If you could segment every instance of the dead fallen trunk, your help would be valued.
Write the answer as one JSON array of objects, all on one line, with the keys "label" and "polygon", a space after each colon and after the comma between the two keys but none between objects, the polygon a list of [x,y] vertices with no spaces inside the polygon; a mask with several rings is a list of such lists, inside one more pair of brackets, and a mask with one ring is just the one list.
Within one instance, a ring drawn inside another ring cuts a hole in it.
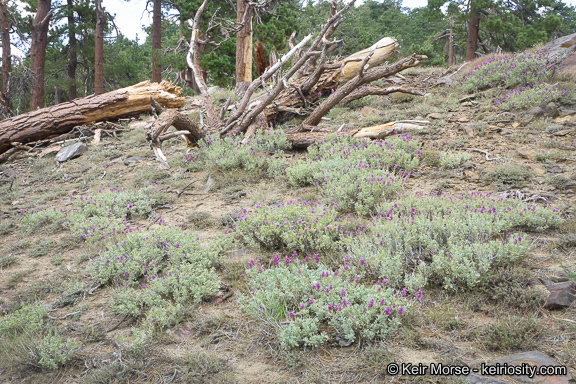
[{"label": "dead fallen trunk", "polygon": [[0,153],[3,153],[18,144],[23,144],[52,137],[67,132],[75,126],[103,120],[109,120],[137,113],[147,112],[151,110],[150,96],[161,105],[168,108],[178,108],[183,106],[185,101],[181,95],[182,89],[167,82],[157,83],[152,83],[145,81],[129,87],[98,95],[93,95],[83,98],[41,109],[0,121]]}]

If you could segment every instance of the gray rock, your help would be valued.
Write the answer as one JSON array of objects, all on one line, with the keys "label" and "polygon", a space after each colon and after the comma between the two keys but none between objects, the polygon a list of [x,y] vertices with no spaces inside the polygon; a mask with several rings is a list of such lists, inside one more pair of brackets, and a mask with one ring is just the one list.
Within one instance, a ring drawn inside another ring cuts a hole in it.
[{"label": "gray rock", "polygon": [[576,297],[575,295],[566,290],[559,291],[555,291],[550,294],[544,307],[550,310],[560,309],[564,309],[570,307],[574,301]]},{"label": "gray rock", "polygon": [[[499,364],[518,365],[526,364],[537,367],[544,366],[561,366],[557,360],[539,351],[531,351],[519,353],[509,355],[497,360],[493,363],[491,365]],[[524,383],[561,384],[570,384],[571,379],[570,376],[565,375],[559,376],[542,376],[536,375],[531,379],[527,376],[509,376],[513,379]]]},{"label": "gray rock", "polygon": [[576,33],[562,37],[561,38],[555,39],[545,45],[542,50],[546,51],[549,55],[549,59],[554,62],[560,62],[571,55],[576,51]]},{"label": "gray rock", "polygon": [[544,116],[555,118],[559,116],[559,112],[557,107],[555,103],[551,102],[545,105],[543,103],[540,107]]},{"label": "gray rock", "polygon": [[548,171],[548,172],[553,173],[563,173],[564,171],[563,169],[557,166],[555,166],[551,167]]},{"label": "gray rock", "polygon": [[432,119],[441,119],[443,118],[442,114],[438,113],[432,113],[428,115],[427,114],[427,118]]},{"label": "gray rock", "polygon": [[[572,293],[572,294],[576,294],[576,285],[574,282],[570,281],[565,281],[567,280],[567,276],[554,276],[550,277],[551,282],[552,281],[557,283],[548,285],[547,288],[550,292],[566,290]],[[565,278],[566,280],[558,282],[556,282],[560,279],[562,279]]]},{"label": "gray rock", "polygon": [[145,160],[145,158],[141,156],[131,156],[124,159],[124,164],[126,165],[130,165],[130,164]]},{"label": "gray rock", "polygon": [[570,307],[576,298],[576,284],[571,281],[566,281],[548,285],[547,288],[551,293],[550,294],[544,308],[552,310],[557,309],[562,309]]},{"label": "gray rock", "polygon": [[57,153],[55,158],[57,162],[62,162],[81,156],[85,152],[87,148],[86,144],[82,143],[83,142],[79,142],[63,148]]},{"label": "gray rock", "polygon": [[457,84],[457,81],[456,81],[451,78],[447,76],[440,78],[437,83],[439,85],[444,85],[448,87],[451,87]]}]

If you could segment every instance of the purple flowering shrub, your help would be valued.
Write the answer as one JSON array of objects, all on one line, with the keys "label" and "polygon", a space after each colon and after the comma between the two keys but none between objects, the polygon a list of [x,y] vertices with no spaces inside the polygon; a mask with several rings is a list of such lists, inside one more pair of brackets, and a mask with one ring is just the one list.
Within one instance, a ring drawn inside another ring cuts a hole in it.
[{"label": "purple flowering shrub", "polygon": [[32,363],[50,369],[56,369],[72,360],[78,347],[77,343],[70,339],[64,341],[60,335],[53,331],[48,331],[48,309],[40,302],[30,305],[26,305],[19,309],[0,317],[0,345],[2,352],[8,354],[14,364],[27,364]]},{"label": "purple flowering shrub", "polygon": [[23,210],[18,213],[21,217],[21,222],[25,227],[26,231],[33,231],[37,229],[45,226],[52,223],[57,222],[62,220],[65,216],[62,210],[58,210],[54,207],[35,211],[30,213],[29,214],[28,210],[25,211]]},{"label": "purple flowering shrub", "polygon": [[265,249],[288,249],[309,254],[316,252],[327,252],[337,248],[339,240],[353,234],[356,229],[350,220],[350,216],[339,216],[336,205],[326,205],[316,202],[305,201],[300,199],[284,203],[277,202],[266,205],[257,205],[254,212],[249,213],[245,210],[243,214],[239,215],[235,224],[238,233],[242,235],[245,240],[253,246]]},{"label": "purple flowering shrub", "polygon": [[199,149],[195,155],[188,155],[187,160],[189,169],[194,170],[209,168],[225,171],[241,169],[256,173],[266,173],[271,176],[283,173],[286,166],[284,159],[270,158],[267,153],[282,154],[284,149],[290,149],[291,145],[282,131],[269,129],[255,134],[245,143],[243,138],[238,136],[227,136],[222,138],[218,135],[210,135],[198,143]]},{"label": "purple flowering shrub", "polygon": [[152,234],[133,233],[116,243],[109,243],[106,249],[93,256],[87,271],[97,283],[112,284],[117,287],[112,304],[112,309],[117,313],[135,316],[146,315],[149,326],[165,327],[173,324],[177,315],[182,312],[184,305],[196,303],[215,294],[220,286],[220,279],[215,270],[224,254],[232,245],[232,237],[217,237],[205,246],[200,246],[200,239],[195,235],[184,232],[178,228],[161,227]]},{"label": "purple flowering shrub", "polygon": [[479,64],[472,70],[465,74],[463,81],[463,88],[467,91],[472,91],[485,89],[498,86],[503,86],[510,88],[535,83],[541,83],[554,72],[554,65],[550,60],[546,52],[538,51],[525,51],[519,53],[497,56],[487,59]]},{"label": "purple flowering shrub", "polygon": [[440,285],[447,289],[470,288],[477,284],[481,275],[495,265],[515,262],[523,258],[530,248],[529,244],[517,230],[527,230],[540,231],[557,227],[563,222],[557,209],[511,198],[475,192],[457,197],[436,197],[417,195],[383,205],[380,212],[372,220],[370,231],[346,241],[352,257],[364,260],[372,273],[389,278],[392,285],[397,287],[407,286],[411,291],[423,287],[428,283]]},{"label": "purple flowering shrub", "polygon": [[554,85],[551,85],[544,82],[538,83],[535,82],[524,87],[511,90],[509,92],[499,99],[494,99],[494,105],[498,106],[505,109],[520,108],[525,108],[556,101],[569,94],[568,91],[559,89],[558,84]]},{"label": "purple flowering shrub", "polygon": [[130,220],[150,213],[156,205],[154,186],[150,185],[148,187],[136,191],[132,191],[108,186],[93,194],[76,197],[74,204],[77,212],[68,215],[68,221],[65,225],[76,234],[87,240],[104,239],[122,234],[130,233],[134,230],[129,223]]},{"label": "purple flowering shrub", "polygon": [[[246,274],[251,290],[239,297],[239,301],[245,311],[256,319],[278,325],[278,332],[282,347],[287,349],[302,346],[318,346],[331,339],[347,342],[352,342],[361,337],[372,340],[383,339],[398,326],[402,316],[410,307],[407,288],[398,293],[386,285],[388,280],[374,282],[358,275],[356,271],[343,265],[334,270],[322,263],[317,256],[314,260],[285,260],[265,269],[260,260],[251,262]],[[422,297],[422,291],[410,293],[418,299]]]},{"label": "purple flowering shrub", "polygon": [[321,143],[309,146],[307,157],[289,166],[286,171],[291,185],[316,185],[324,197],[326,203],[335,204],[340,211],[354,210],[361,214],[368,214],[372,208],[384,198],[393,197],[401,191],[402,181],[409,177],[410,171],[419,164],[420,150],[420,144],[411,136],[404,134],[385,139],[366,142],[349,137],[334,136]]}]

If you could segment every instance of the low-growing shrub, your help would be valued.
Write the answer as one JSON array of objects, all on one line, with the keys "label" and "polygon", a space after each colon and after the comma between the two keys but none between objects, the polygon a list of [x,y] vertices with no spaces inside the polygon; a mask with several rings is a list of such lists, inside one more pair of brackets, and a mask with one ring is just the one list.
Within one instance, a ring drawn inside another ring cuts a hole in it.
[{"label": "low-growing shrub", "polygon": [[530,246],[521,235],[512,231],[519,229],[540,231],[558,227],[562,221],[555,209],[521,201],[477,193],[455,198],[451,197],[413,196],[381,206],[380,213],[374,217],[370,231],[342,241],[348,245],[351,256],[356,263],[360,260],[366,262],[372,273],[388,278],[395,287],[406,286],[412,290],[422,288],[427,282],[441,285],[448,289],[475,286],[482,275],[495,264],[511,263],[524,257]]},{"label": "low-growing shrub", "polygon": [[[278,331],[282,347],[288,349],[301,346],[319,346],[332,338],[349,344],[361,337],[371,340],[384,338],[397,327],[403,314],[407,311],[410,305],[406,296],[407,289],[397,292],[386,286],[386,280],[370,284],[345,263],[334,271],[318,260],[296,260],[288,258],[268,269],[263,269],[260,262],[250,261],[251,266],[246,272],[251,289],[249,293],[238,297],[243,309],[253,317],[274,324],[281,324]],[[421,298],[421,291],[416,295]]]},{"label": "low-growing shrub", "polygon": [[328,204],[335,204],[338,210],[345,211],[354,210],[361,214],[368,214],[371,209],[385,198],[393,197],[401,191],[401,182],[409,176],[409,172],[419,163],[420,151],[418,142],[410,136],[405,134],[396,136],[383,140],[377,140],[367,143],[347,136],[343,137],[335,135],[323,142],[312,145],[308,148],[308,153],[307,157],[293,164],[286,170],[290,183],[297,186],[316,185],[324,197],[324,202]]},{"label": "low-growing shrub", "polygon": [[22,223],[27,231],[31,232],[47,225],[60,221],[64,216],[62,211],[54,207],[40,210],[30,213],[24,211],[20,211],[20,215],[22,218]]},{"label": "low-growing shrub", "polygon": [[513,266],[504,266],[506,267],[495,268],[490,270],[481,276],[476,291],[487,296],[488,299],[506,309],[515,308],[522,310],[536,310],[541,307],[544,302],[544,298],[540,292],[530,286],[531,281],[534,277],[530,271],[524,268]]},{"label": "low-growing shrub", "polygon": [[526,185],[526,181],[531,179],[534,176],[530,172],[516,165],[503,165],[498,167],[493,171],[486,175],[485,179],[492,182],[498,189],[502,191],[510,189],[518,189],[523,187]]},{"label": "low-growing shrub", "polygon": [[137,328],[131,328],[130,332],[117,333],[114,337],[114,342],[118,348],[119,348],[124,352],[129,354],[135,357],[143,357],[144,349],[149,341],[149,334],[144,330]]},{"label": "low-growing shrub", "polygon": [[209,136],[198,143],[199,149],[194,156],[188,155],[187,160],[189,169],[196,170],[210,168],[225,171],[229,171],[239,168],[258,174],[267,174],[272,177],[283,173],[286,166],[284,160],[267,156],[268,153],[283,153],[283,150],[291,148],[291,144],[287,140],[283,132],[278,130],[265,130],[256,134],[246,143],[242,143],[243,138],[236,136],[229,136],[222,138],[217,135]]},{"label": "low-growing shrub", "polygon": [[554,86],[543,82],[539,84],[535,82],[524,87],[511,90],[499,99],[494,99],[494,105],[506,109],[515,109],[535,107],[536,106],[559,100],[564,96],[568,94],[568,91],[559,89],[558,84]]},{"label": "low-growing shrub", "polygon": [[440,167],[447,169],[454,169],[459,167],[472,158],[471,154],[467,152],[442,152],[440,155]]},{"label": "low-growing shrub", "polygon": [[19,261],[18,257],[14,256],[4,256],[0,257],[0,268],[6,268],[18,262]]},{"label": "low-growing shrub", "polygon": [[481,328],[477,332],[478,339],[488,350],[495,351],[529,350],[536,346],[537,344],[535,339],[542,333],[542,329],[538,322],[533,318],[529,318],[513,316],[505,320],[495,324],[491,324]]},{"label": "low-growing shrub", "polygon": [[94,256],[87,271],[96,282],[104,284],[113,283],[117,286],[112,303],[112,308],[115,312],[136,317],[145,315],[150,326],[166,327],[176,322],[181,316],[185,306],[190,303],[196,303],[215,294],[220,286],[220,279],[215,270],[224,254],[232,245],[232,237],[217,237],[203,247],[196,235],[188,234],[177,228],[161,227],[152,234],[129,234],[123,241],[108,244],[107,249]]},{"label": "low-growing shrub", "polygon": [[68,339],[65,342],[60,335],[54,332],[51,332],[40,341],[38,348],[39,359],[38,362],[39,365],[49,369],[57,369],[65,365],[74,359],[75,352],[79,346],[74,340]]},{"label": "low-growing shrub", "polygon": [[233,226],[237,226],[237,231],[252,245],[266,249],[279,250],[288,249],[309,254],[316,252],[327,252],[338,248],[338,241],[352,232],[356,230],[350,216],[346,217],[339,216],[336,207],[322,204],[305,201],[298,199],[283,204],[279,202],[264,206],[257,205],[255,211],[251,213],[245,212],[238,216]]},{"label": "low-growing shrub", "polygon": [[472,70],[465,74],[462,87],[467,91],[474,91],[502,85],[508,88],[540,82],[544,80],[553,73],[554,67],[551,63],[547,53],[540,51],[526,51],[519,53],[492,57],[480,63]]},{"label": "low-growing shrub", "polygon": [[154,196],[154,187],[150,184],[148,187],[135,191],[111,187],[100,189],[97,194],[77,197],[75,201],[75,205],[78,211],[68,216],[66,226],[76,234],[87,240],[96,240],[132,232],[129,221],[133,219],[150,213],[156,205],[156,200]]}]

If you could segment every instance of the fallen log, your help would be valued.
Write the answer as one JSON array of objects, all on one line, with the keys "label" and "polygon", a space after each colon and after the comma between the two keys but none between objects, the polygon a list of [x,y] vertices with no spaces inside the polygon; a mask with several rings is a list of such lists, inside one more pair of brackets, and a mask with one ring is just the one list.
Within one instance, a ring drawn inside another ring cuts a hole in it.
[{"label": "fallen log", "polygon": [[102,120],[113,119],[138,113],[149,112],[151,108],[150,96],[161,105],[168,108],[179,108],[184,106],[185,99],[181,97],[182,89],[167,82],[157,83],[152,83],[145,81],[132,86],[99,95],[93,95],[41,109],[0,121],[0,154],[19,144],[24,144],[34,141],[46,139],[69,131],[75,126]]}]

